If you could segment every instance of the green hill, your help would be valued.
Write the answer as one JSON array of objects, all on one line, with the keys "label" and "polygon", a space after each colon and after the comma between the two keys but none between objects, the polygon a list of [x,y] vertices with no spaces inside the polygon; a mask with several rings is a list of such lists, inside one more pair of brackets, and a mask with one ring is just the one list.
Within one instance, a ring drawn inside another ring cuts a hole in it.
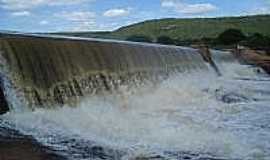
[{"label": "green hill", "polygon": [[203,18],[181,19],[161,19],[151,20],[135,24],[121,28],[112,32],[93,32],[61,33],[75,36],[88,37],[106,38],[121,39],[126,39],[131,36],[136,35],[141,35],[149,37],[155,41],[159,36],[167,36],[174,39],[182,41],[189,40],[194,40],[204,38],[214,38],[227,29],[232,28],[241,30],[244,34],[249,35],[256,33],[260,33],[263,35],[270,37],[270,15],[258,15],[254,16],[234,17],[210,18]]}]

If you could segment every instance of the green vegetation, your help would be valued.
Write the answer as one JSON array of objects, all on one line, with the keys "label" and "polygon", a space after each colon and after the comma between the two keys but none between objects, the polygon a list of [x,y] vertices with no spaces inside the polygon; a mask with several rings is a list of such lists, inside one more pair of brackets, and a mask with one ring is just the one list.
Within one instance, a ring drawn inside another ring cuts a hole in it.
[{"label": "green vegetation", "polygon": [[[241,30],[235,29],[228,29],[223,32],[215,38],[205,38],[186,41],[183,41],[175,40],[167,36],[161,36],[157,38],[156,43],[168,45],[188,46],[196,44],[200,45],[201,44],[205,44],[214,48],[233,48],[237,45],[239,44],[248,47],[252,49],[260,50],[264,50],[268,52],[270,52],[270,37],[266,36],[263,35],[259,33],[255,33],[249,36],[245,35]],[[151,43],[152,42],[149,37],[142,36],[144,37],[139,37],[142,39],[127,39],[128,41],[147,42]]]},{"label": "green vegetation", "polygon": [[174,40],[171,38],[167,36],[161,36],[159,37],[158,37],[156,42],[162,44],[169,45],[177,43],[174,41],[176,40]]},{"label": "green vegetation", "polygon": [[126,39],[127,41],[140,42],[146,42],[150,43],[154,41],[149,37],[142,35],[133,35],[131,36]]},{"label": "green vegetation", "polygon": [[83,32],[61,33],[56,34],[61,34],[77,36],[85,37],[106,38],[111,38],[125,40],[131,36],[137,35],[149,37],[155,42],[159,36],[167,36],[175,40],[180,41],[186,41],[199,39],[206,38],[216,38],[220,34],[226,30],[231,28],[240,30],[247,36],[259,33],[265,36],[270,36],[270,28],[269,30],[270,22],[270,15],[258,15],[256,16],[235,17],[213,18],[205,18],[183,19],[167,19],[151,20],[139,23],[121,28],[112,32]]},{"label": "green vegetation", "polygon": [[270,28],[269,30],[270,22],[270,15],[262,15],[260,16],[234,17],[220,18],[214,18],[180,19],[169,19],[153,20],[147,21],[129,26],[121,28],[111,33],[111,34],[117,38],[125,37],[136,34],[143,35],[150,37],[155,40],[161,36],[167,36],[173,39],[180,41],[192,40],[206,38],[204,37],[211,38],[216,38],[220,34],[226,30],[231,28],[240,30],[246,35],[251,35],[255,33],[259,33],[266,36],[270,36]]},{"label": "green vegetation", "polygon": [[62,33],[56,33],[61,34],[74,36],[87,37],[99,38],[116,39],[140,42],[151,42],[163,44],[168,44],[186,46],[193,44],[199,44],[204,43],[216,47],[232,46],[240,42],[242,44],[254,48],[265,48],[269,49],[270,25],[270,15],[258,15],[254,16],[234,17],[212,18],[204,18],[182,19],[167,19],[151,20],[120,28],[120,29],[110,32],[84,32]]},{"label": "green vegetation", "polygon": [[242,44],[251,48],[255,49],[266,50],[270,50],[270,37],[265,36],[258,33],[256,33],[252,35],[242,42]]},{"label": "green vegetation", "polygon": [[231,45],[236,44],[246,39],[246,36],[243,34],[241,30],[235,29],[229,29],[225,31],[218,36],[216,40],[217,42],[217,43],[225,45]]}]

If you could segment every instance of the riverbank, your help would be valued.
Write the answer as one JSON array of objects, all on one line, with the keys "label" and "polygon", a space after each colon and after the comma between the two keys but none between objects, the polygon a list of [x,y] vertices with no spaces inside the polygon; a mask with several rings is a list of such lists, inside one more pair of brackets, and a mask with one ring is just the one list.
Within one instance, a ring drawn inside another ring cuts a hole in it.
[{"label": "riverbank", "polygon": [[266,55],[268,54],[262,53],[261,52],[261,51],[254,50],[248,49],[243,50],[239,51],[240,56],[242,60],[246,63],[253,65],[255,65],[262,68],[263,70],[269,74],[270,74],[270,56]]}]

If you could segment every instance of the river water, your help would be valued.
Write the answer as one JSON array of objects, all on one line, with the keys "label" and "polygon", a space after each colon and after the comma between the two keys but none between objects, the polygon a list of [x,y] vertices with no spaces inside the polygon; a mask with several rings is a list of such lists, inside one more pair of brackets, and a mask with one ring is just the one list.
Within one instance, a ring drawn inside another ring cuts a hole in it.
[{"label": "river water", "polygon": [[[71,160],[94,159],[124,160],[147,159],[163,159],[219,160],[228,159],[243,160],[270,160],[270,77],[258,68],[240,64],[230,59],[220,58],[220,53],[217,50],[214,57],[222,74],[219,78],[212,69],[204,71],[191,71],[173,76],[159,84],[155,84],[147,87],[129,90],[124,85],[118,93],[92,97],[83,100],[76,106],[66,106],[56,109],[37,109],[33,111],[24,110],[20,111],[13,111],[1,116],[0,127],[18,131],[22,134],[30,136],[44,146],[48,147],[55,153]],[[10,137],[9,132],[0,130],[0,133]],[[17,108],[22,107],[18,104]]]}]

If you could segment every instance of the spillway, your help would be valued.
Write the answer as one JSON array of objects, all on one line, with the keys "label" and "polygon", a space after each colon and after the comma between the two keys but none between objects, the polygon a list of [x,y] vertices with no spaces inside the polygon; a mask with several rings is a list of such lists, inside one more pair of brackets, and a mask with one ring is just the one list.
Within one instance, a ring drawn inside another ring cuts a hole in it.
[{"label": "spillway", "polygon": [[75,102],[79,97],[83,97],[100,92],[117,90],[120,85],[130,85],[128,86],[138,85],[147,81],[152,82],[168,77],[170,74],[178,72],[187,72],[198,69],[208,69],[198,53],[195,49],[149,44],[134,43],[93,39],[83,39],[63,37],[53,37],[37,35],[9,34],[2,34],[0,38],[0,56],[2,64],[2,75],[6,75],[6,79],[16,91],[16,93],[20,93],[19,97],[31,108],[46,106],[50,106]]}]

